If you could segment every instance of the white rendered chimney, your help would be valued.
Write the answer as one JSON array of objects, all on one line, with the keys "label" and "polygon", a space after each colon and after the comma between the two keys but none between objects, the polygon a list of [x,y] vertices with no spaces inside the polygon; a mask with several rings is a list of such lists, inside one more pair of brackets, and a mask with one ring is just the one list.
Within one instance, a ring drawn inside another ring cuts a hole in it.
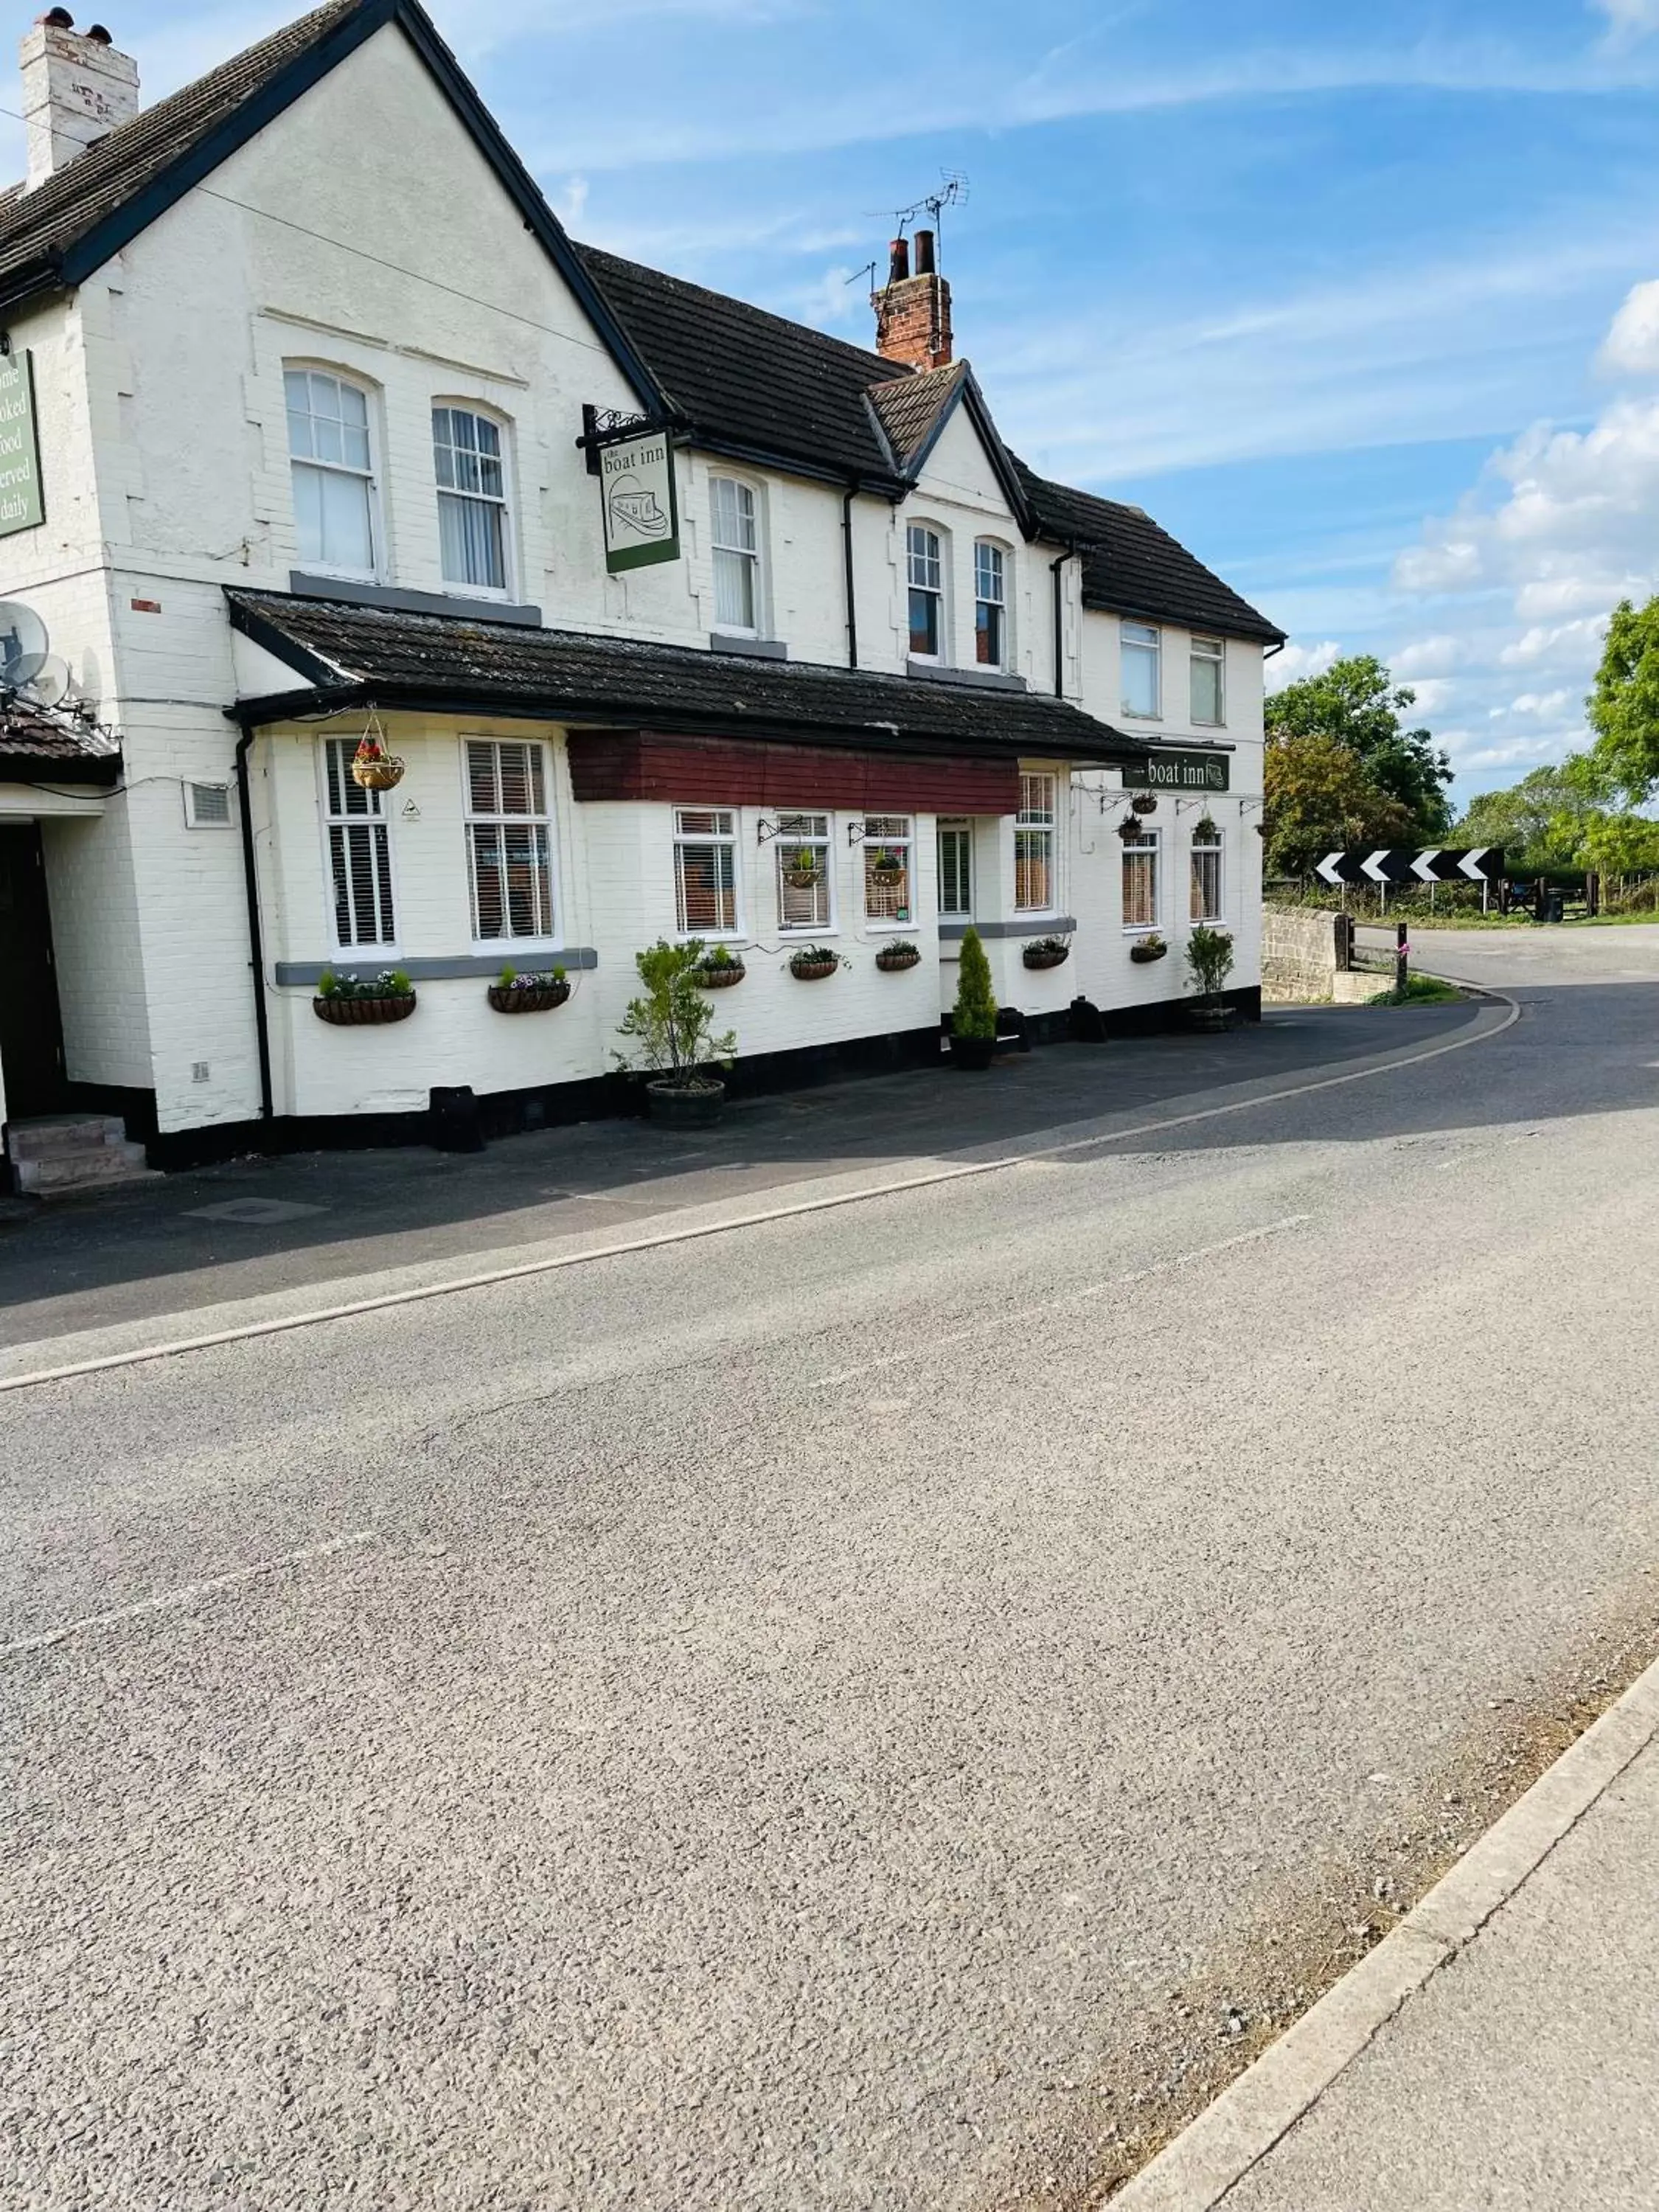
[{"label": "white rendered chimney", "polygon": [[81,34],[67,9],[56,6],[37,21],[21,42],[22,103],[27,133],[27,187],[33,190],[139,110],[137,61],[114,49],[110,33],[99,23]]}]

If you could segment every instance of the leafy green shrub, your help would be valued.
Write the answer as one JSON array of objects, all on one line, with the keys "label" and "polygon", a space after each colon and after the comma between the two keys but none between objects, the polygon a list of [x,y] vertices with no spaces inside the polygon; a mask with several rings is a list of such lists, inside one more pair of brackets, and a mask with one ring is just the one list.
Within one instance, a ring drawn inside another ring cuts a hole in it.
[{"label": "leafy green shrub", "polygon": [[970,925],[961,939],[957,993],[953,1013],[952,1034],[961,1037],[994,1041],[997,1025],[997,1010],[987,956],[976,929]]},{"label": "leafy green shrub", "polygon": [[677,945],[662,939],[635,955],[635,965],[645,990],[629,1001],[617,1034],[634,1042],[631,1049],[614,1054],[619,1066],[624,1071],[662,1074],[677,1084],[696,1085],[698,1070],[713,1062],[729,1066],[737,1049],[734,1032],[714,1034],[710,1001],[696,987],[696,974],[705,963],[704,945],[700,939]]},{"label": "leafy green shrub", "polygon": [[1235,957],[1233,940],[1230,933],[1201,923],[1191,929],[1187,944],[1186,963],[1190,976],[1206,1000],[1218,997],[1233,967]]}]

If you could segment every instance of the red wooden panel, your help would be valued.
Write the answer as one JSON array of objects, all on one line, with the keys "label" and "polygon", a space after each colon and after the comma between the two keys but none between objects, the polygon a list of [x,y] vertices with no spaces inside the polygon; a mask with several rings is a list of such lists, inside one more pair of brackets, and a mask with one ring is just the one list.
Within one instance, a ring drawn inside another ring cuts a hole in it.
[{"label": "red wooden panel", "polygon": [[635,799],[678,804],[782,809],[833,808],[858,811],[976,815],[1013,813],[1019,804],[1018,763],[967,759],[909,757],[831,748],[632,732],[580,730],[570,732],[569,747],[574,795],[581,801]]}]

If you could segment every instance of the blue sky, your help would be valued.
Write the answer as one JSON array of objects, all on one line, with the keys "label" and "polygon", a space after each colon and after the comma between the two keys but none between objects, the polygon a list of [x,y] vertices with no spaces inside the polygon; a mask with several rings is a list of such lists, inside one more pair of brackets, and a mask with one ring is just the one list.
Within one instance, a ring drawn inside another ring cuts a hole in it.
[{"label": "blue sky", "polygon": [[[1601,621],[1618,594],[1659,585],[1659,0],[433,0],[434,15],[574,234],[866,342],[872,328],[860,265],[883,254],[892,210],[963,170],[971,195],[944,234],[959,350],[972,358],[1006,436],[1036,465],[1147,508],[1293,634],[1279,671],[1317,666],[1337,649],[1376,651],[1419,685],[1425,719],[1455,753],[1462,793],[1509,781],[1577,743]],[[162,3],[112,18],[154,95],[239,47],[298,7]]]}]

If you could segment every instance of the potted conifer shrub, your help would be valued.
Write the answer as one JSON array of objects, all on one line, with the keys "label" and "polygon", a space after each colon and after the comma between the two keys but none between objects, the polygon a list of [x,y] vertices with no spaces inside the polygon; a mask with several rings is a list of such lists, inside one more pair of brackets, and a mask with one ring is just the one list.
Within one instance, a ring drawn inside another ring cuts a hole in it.
[{"label": "potted conifer shrub", "polygon": [[987,956],[976,929],[969,925],[961,939],[957,992],[952,1015],[950,1043],[951,1057],[957,1067],[981,1071],[989,1068],[996,1048],[997,1010]]},{"label": "potted conifer shrub", "polygon": [[714,1064],[729,1067],[737,1050],[735,1034],[714,1032],[712,1010],[699,984],[698,972],[704,961],[704,946],[699,939],[677,945],[662,939],[635,956],[642,989],[629,1004],[617,1033],[629,1042],[628,1049],[614,1054],[622,1070],[645,1075],[647,1109],[653,1118],[682,1126],[707,1127],[720,1118],[726,1086],[708,1071]]},{"label": "potted conifer shrub", "polygon": [[1221,994],[1235,962],[1234,944],[1230,933],[1200,923],[1192,929],[1187,944],[1186,965],[1189,976],[1200,993],[1197,1004],[1189,1010],[1194,1021],[1201,1028],[1222,1029],[1231,1025],[1236,1011],[1226,1004]]}]

